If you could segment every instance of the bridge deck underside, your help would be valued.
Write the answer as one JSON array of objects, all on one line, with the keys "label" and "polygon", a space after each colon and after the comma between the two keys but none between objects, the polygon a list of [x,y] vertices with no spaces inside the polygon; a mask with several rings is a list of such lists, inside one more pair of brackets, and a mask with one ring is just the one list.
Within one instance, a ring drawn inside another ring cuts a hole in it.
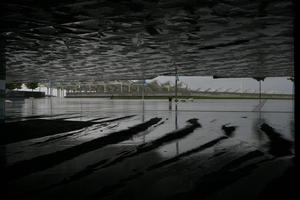
[{"label": "bridge deck underside", "polygon": [[0,20],[2,25],[0,29],[5,40],[5,46],[3,50],[5,54],[7,81],[27,81],[34,80],[41,81],[54,80],[59,81],[148,79],[163,75],[174,75],[174,68],[177,67],[178,75],[185,76],[255,77],[278,76],[293,76],[293,23],[294,17],[292,0],[286,0],[262,1],[258,0],[248,1],[231,0],[177,1],[170,0],[150,1],[145,0],[131,1],[95,1],[81,0],[71,1],[67,0],[53,1],[44,0],[37,3],[33,0],[23,1],[14,0],[10,1],[5,0],[1,4],[5,11]]}]

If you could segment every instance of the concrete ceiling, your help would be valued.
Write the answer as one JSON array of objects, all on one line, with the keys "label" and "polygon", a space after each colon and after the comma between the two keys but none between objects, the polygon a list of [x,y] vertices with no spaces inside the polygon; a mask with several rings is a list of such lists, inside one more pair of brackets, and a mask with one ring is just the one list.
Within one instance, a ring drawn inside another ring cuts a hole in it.
[{"label": "concrete ceiling", "polygon": [[176,66],[179,75],[192,76],[249,77],[293,76],[294,70],[293,45],[293,32],[294,8],[291,0],[136,0],[2,0],[1,33],[5,40],[6,73],[8,81],[27,81],[31,80],[46,81],[78,81],[141,79],[147,79],[162,75],[174,75]]}]

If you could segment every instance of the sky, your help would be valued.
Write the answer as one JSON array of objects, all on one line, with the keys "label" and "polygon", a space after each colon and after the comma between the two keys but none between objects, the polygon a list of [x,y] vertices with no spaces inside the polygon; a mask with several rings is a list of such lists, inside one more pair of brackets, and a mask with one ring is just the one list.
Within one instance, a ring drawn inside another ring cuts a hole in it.
[{"label": "sky", "polygon": [[[211,88],[212,89],[217,89],[221,91],[228,89],[230,89],[230,91],[239,89],[244,91],[245,90],[250,90],[258,92],[259,88],[259,82],[254,79],[250,78],[226,78],[214,79],[211,77],[191,77],[184,76],[180,77],[179,76],[179,80],[186,84],[189,88],[193,89],[197,89],[204,90]],[[262,92],[270,92],[286,94],[293,94],[293,82],[286,77],[270,77],[261,82]],[[152,80],[157,80],[160,84],[168,81],[171,81],[174,85],[175,77],[167,76],[160,76]]]}]

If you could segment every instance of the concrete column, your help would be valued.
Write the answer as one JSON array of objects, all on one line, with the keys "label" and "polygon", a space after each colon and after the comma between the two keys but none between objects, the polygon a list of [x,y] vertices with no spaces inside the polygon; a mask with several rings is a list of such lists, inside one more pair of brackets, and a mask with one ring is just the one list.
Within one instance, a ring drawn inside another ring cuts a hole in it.
[{"label": "concrete column", "polygon": [[259,80],[259,101],[261,104],[261,80]]},{"label": "concrete column", "polygon": [[5,55],[4,52],[5,42],[3,38],[1,38],[0,43],[0,123],[4,123],[5,117],[5,95],[6,71]]},{"label": "concrete column", "polygon": [[169,110],[172,110],[172,97],[170,97],[168,98],[169,102]]},{"label": "concrete column", "polygon": [[294,77],[290,77],[290,78],[287,79],[290,80],[291,80],[293,85],[293,94],[292,92],[293,98],[293,106],[294,118],[295,116],[295,88]]},{"label": "concrete column", "polygon": [[178,95],[178,79],[177,70],[177,66],[175,66],[175,109],[177,110]]},{"label": "concrete column", "polygon": [[53,89],[51,85],[50,88],[50,94],[52,98],[53,93]]},{"label": "concrete column", "polygon": [[264,81],[265,77],[252,77],[259,82],[259,104],[261,104],[261,96],[262,98],[261,93],[261,81]]},{"label": "concrete column", "polygon": [[[49,101],[50,101],[50,116],[52,117],[52,114],[53,114],[52,97],[49,98]],[[51,92],[51,94],[50,94],[52,96],[52,92]],[[51,90],[52,91],[52,90]]]},{"label": "concrete column", "polygon": [[[175,66],[175,130],[179,129],[178,128],[178,116],[177,112],[178,108],[177,109],[178,104],[177,106],[178,100],[178,81],[177,66]],[[176,155],[179,155],[179,143],[177,140],[176,145]]]},{"label": "concrete column", "polygon": [[[178,95],[178,76],[177,71],[177,67],[175,64],[175,129],[178,129],[178,124],[177,111]],[[180,154],[179,153],[179,144],[177,140],[176,145],[176,155]]]},{"label": "concrete column", "polygon": [[144,102],[144,98],[145,88],[145,80],[143,80],[142,89],[142,98]]},{"label": "concrete column", "polygon": [[144,88],[145,84],[145,80],[143,78],[142,91],[142,105],[143,113],[142,120],[144,123],[145,119],[145,114],[144,116],[145,110],[145,105],[144,98],[145,86]]},{"label": "concrete column", "polygon": [[[175,111],[175,130],[179,129],[178,128],[178,119],[177,108]],[[176,155],[179,155],[179,143],[177,140],[176,145]]]}]

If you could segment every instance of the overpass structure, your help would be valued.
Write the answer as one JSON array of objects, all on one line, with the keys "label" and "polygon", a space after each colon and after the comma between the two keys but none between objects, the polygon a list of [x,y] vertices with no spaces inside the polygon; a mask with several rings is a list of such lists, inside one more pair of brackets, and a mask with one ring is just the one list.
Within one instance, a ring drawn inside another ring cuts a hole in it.
[{"label": "overpass structure", "polygon": [[0,61],[1,111],[3,116],[4,85],[6,81],[11,82],[16,81],[27,82],[34,81],[45,82],[54,81],[58,82],[120,80],[142,80],[164,75],[195,76],[236,77],[257,77],[294,76],[293,37],[293,31],[294,13],[292,0],[255,0],[251,1],[239,0],[158,0],[152,1],[144,0],[27,0],[2,0],[0,4],[3,10],[1,14],[1,43],[0,47],[1,55]]}]

